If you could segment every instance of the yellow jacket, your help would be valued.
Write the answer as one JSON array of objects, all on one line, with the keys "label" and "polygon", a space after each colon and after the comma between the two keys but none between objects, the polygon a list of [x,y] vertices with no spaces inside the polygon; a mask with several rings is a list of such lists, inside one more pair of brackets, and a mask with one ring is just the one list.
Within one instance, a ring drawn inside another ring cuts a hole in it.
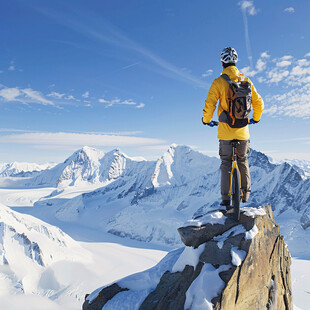
[{"label": "yellow jacket", "polygon": [[[229,84],[222,77],[218,77],[218,78],[214,80],[210,88],[207,98],[205,102],[205,106],[203,110],[203,122],[208,123],[212,120],[213,115],[216,108],[217,102],[219,99],[218,113],[218,117],[223,110],[227,111],[229,110],[228,103],[226,100],[229,87]],[[246,140],[250,138],[249,132],[248,125],[242,128],[231,128],[227,123],[220,122],[218,128],[218,139],[223,140],[231,140],[235,139],[242,140]],[[257,92],[253,84],[249,78],[245,77],[244,80],[250,82],[252,87],[252,96],[253,118],[255,121],[259,121],[262,113],[264,109],[264,103],[261,97]],[[222,71],[222,74],[227,74],[232,81],[237,82],[242,75],[239,71],[235,66],[229,66]]]}]

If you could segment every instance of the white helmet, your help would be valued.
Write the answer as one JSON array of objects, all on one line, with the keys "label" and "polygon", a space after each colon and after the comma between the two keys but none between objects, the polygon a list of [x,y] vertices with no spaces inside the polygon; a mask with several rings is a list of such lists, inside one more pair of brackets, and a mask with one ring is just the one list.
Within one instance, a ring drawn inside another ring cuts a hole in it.
[{"label": "white helmet", "polygon": [[236,63],[238,60],[238,55],[235,49],[231,47],[225,47],[221,53],[221,61],[226,64],[229,63]]}]

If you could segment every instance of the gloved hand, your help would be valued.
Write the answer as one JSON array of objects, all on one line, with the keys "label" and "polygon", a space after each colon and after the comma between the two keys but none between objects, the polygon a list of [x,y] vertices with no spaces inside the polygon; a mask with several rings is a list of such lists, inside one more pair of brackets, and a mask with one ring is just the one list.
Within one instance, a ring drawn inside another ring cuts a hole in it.
[{"label": "gloved hand", "polygon": [[215,125],[215,124],[212,120],[210,123],[207,123],[205,124],[211,127],[214,127]]},{"label": "gloved hand", "polygon": [[215,125],[216,124],[212,121],[208,123],[206,123],[203,121],[203,117],[202,120],[203,125],[207,125],[211,127],[214,127]]},{"label": "gloved hand", "polygon": [[253,125],[254,124],[258,123],[260,121],[255,121],[252,117],[249,122],[249,124]]}]

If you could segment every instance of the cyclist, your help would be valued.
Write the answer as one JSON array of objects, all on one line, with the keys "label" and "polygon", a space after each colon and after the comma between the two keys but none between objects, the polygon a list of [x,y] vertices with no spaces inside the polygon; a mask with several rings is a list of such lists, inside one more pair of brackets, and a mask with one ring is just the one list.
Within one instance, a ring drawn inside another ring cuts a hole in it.
[{"label": "cyclist", "polygon": [[[219,149],[219,153],[221,160],[221,187],[222,205],[229,209],[230,205],[229,189],[230,185],[230,175],[232,167],[232,148],[231,141],[235,139],[240,140],[237,149],[237,161],[241,176],[241,186],[243,194],[242,201],[244,204],[248,200],[251,189],[251,184],[249,167],[248,162],[248,155],[250,151],[249,129],[247,124],[241,128],[233,128],[220,117],[218,129]],[[252,82],[246,77],[240,73],[236,66],[238,59],[237,51],[231,47],[225,47],[221,54],[221,60],[223,69],[222,74],[226,74],[232,82],[237,82],[241,80],[247,81],[251,84],[252,98],[253,118],[249,120],[249,124],[254,124],[260,121],[261,115],[264,109],[264,103],[261,97],[257,92]],[[202,121],[204,125],[214,126],[212,119],[218,101],[219,99],[218,114],[219,117],[223,111],[229,111],[227,95],[229,88],[229,83],[222,77],[218,77],[213,82],[208,93],[204,108]]]}]

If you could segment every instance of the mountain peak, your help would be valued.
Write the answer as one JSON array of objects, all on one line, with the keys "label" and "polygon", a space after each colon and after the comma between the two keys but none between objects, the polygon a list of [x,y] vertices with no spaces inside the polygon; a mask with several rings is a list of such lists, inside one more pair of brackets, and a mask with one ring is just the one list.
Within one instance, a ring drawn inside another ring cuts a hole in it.
[{"label": "mountain peak", "polygon": [[251,151],[249,157],[249,165],[251,166],[255,166],[260,167],[269,172],[270,171],[272,171],[276,166],[269,161],[269,159],[264,153],[251,149]]},{"label": "mountain peak", "polygon": [[77,152],[81,153],[85,153],[90,159],[97,159],[103,157],[105,153],[104,151],[91,147],[87,146],[84,146],[83,148],[77,151]]}]

